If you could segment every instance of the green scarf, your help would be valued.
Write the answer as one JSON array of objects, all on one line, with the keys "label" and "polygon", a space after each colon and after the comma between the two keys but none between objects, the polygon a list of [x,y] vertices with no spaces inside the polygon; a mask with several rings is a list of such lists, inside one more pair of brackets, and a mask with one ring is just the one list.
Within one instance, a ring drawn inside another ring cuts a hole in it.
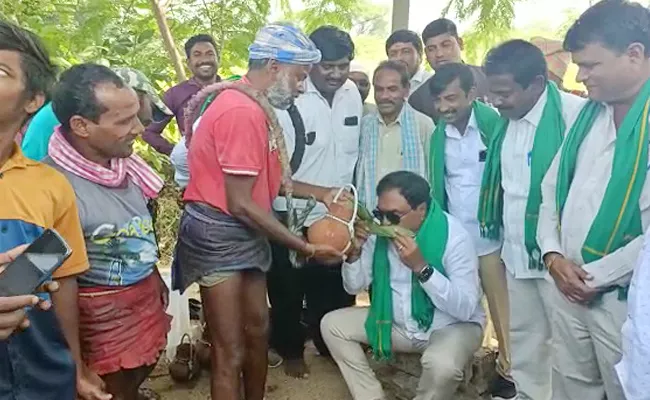
[{"label": "green scarf", "polygon": [[[383,360],[392,358],[392,343],[391,339],[393,320],[392,290],[390,284],[390,263],[388,257],[388,239],[384,237],[377,237],[373,258],[372,272],[373,274],[371,304],[365,326],[366,333],[370,344],[377,359]],[[428,214],[416,236],[415,240],[427,263],[441,273],[446,276],[442,261],[448,238],[448,223],[447,218],[440,206],[432,199]],[[435,307],[421,286],[416,275],[412,273],[411,310],[413,319],[417,321],[419,329],[427,332],[433,321]]]},{"label": "green scarf", "polygon": [[[447,197],[444,178],[445,172],[445,163],[446,123],[440,119],[437,124],[432,137],[429,150],[429,175],[434,199],[442,206],[443,210],[448,211]],[[484,146],[488,146],[491,136],[500,120],[499,114],[495,110],[479,101],[472,102],[472,111],[476,120]]]},{"label": "green scarf", "polygon": [[[584,262],[589,263],[599,259],[624,246],[632,240],[642,234],[641,214],[639,206],[639,201],[646,178],[648,159],[648,111],[650,107],[650,81],[647,81],[641,90],[617,131],[611,177],[608,183],[603,200],[586,238],[581,251]],[[561,215],[569,193],[576,166],[579,150],[584,139],[589,133],[602,107],[598,102],[590,101],[584,107],[569,132],[561,153],[556,190],[556,202],[558,215]]]},{"label": "green scarf", "polygon": [[[541,182],[561,145],[566,126],[563,117],[560,93],[556,85],[549,81],[547,85],[547,100],[536,130],[530,163],[531,174],[530,185],[525,214],[525,243],[529,258],[529,269],[545,269],[541,257],[541,252],[537,243],[536,236],[539,210],[542,198],[541,193]],[[507,120],[502,120],[492,137],[488,150],[479,203],[479,212],[478,217],[481,227],[481,236],[498,240],[503,222],[503,193],[501,171],[501,155],[503,143],[508,124]]]}]

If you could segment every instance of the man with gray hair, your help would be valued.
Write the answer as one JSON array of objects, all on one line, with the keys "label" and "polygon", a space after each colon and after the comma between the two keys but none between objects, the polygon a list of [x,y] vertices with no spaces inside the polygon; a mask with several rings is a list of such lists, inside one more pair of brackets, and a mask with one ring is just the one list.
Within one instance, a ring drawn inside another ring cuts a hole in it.
[{"label": "man with gray hair", "polygon": [[[218,83],[207,87],[191,100],[187,109],[186,134],[190,179],[184,195],[186,205],[181,220],[174,264],[174,288],[184,290],[194,282],[199,284],[212,346],[211,394],[213,399],[239,399],[241,374],[247,400],[263,400],[267,370],[267,337],[268,315],[265,272],[270,268],[271,256],[269,238],[309,258],[341,258],[342,254],[330,246],[310,244],[290,231],[271,214],[271,202],[281,191],[305,198],[312,196],[329,206],[338,190],[290,181],[291,173],[284,139],[273,108],[287,109],[301,92],[311,66],[321,60],[320,50],[298,29],[290,25],[271,24],[261,28],[249,50],[249,70],[239,82]],[[217,95],[204,112],[203,106],[212,95]],[[192,126],[200,113],[202,118],[194,132]]]}]

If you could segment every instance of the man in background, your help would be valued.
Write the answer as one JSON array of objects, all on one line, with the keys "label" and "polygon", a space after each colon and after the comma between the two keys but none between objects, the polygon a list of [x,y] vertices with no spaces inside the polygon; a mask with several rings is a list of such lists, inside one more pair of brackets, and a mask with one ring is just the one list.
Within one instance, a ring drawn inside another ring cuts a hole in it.
[{"label": "man in background", "polygon": [[[205,86],[220,81],[217,71],[219,66],[219,55],[216,43],[210,35],[200,34],[190,38],[185,44],[185,49],[188,67],[192,73],[191,78],[169,89],[163,97],[164,102],[172,112],[176,120],[182,136],[184,135],[185,123],[185,107],[188,101]],[[148,126],[143,135],[143,139],[159,152],[163,154],[170,155],[175,146],[161,135],[173,116],[168,116]]]},{"label": "man in background", "polygon": [[371,86],[370,78],[365,68],[359,62],[353,61],[350,65],[349,79],[353,81],[356,85],[360,93],[363,104],[363,116],[364,116],[376,110],[376,105],[371,103],[367,103],[366,100],[368,97],[370,92]]},{"label": "man in background", "polygon": [[422,61],[423,51],[422,42],[418,34],[412,31],[403,29],[394,32],[387,38],[385,47],[387,56],[391,60],[397,60],[402,62],[406,65],[409,76],[410,84],[410,94],[417,90],[432,74],[425,70],[422,65]]},{"label": "man in background", "polygon": [[[464,44],[462,39],[459,35],[455,23],[445,18],[440,18],[428,24],[423,31],[422,35],[422,39],[424,43],[424,51],[428,62],[434,72],[439,66],[450,63],[464,63],[462,56],[462,52]],[[413,108],[435,119],[437,114],[434,105],[434,99],[429,90],[428,85],[423,85],[410,96],[409,102]],[[488,88],[486,78],[481,67],[469,65],[474,78],[477,99],[481,101],[486,101],[488,94]]]},{"label": "man in background", "polygon": [[[321,26],[309,36],[322,55],[322,60],[313,66],[305,83],[305,92],[294,101],[304,122],[304,134],[305,148],[301,163],[293,175],[292,180],[325,187],[339,187],[352,183],[359,150],[360,123],[362,115],[362,104],[359,92],[354,83],[348,79],[350,64],[355,55],[355,47],[349,34],[333,26]],[[304,360],[304,343],[307,335],[301,323],[303,300],[308,304],[305,318],[311,338],[321,355],[328,356],[329,352],[322,339],[319,326],[322,318],[327,312],[354,304],[355,298],[343,290],[340,265],[326,265],[313,259],[308,261],[302,268],[296,269],[290,264],[287,246],[272,242],[273,266],[268,275],[268,288],[271,305],[271,344],[285,360],[284,365],[286,374],[299,378],[307,378],[309,370]],[[325,205],[318,204],[307,218],[305,226],[309,226],[326,215]],[[274,200],[274,211],[281,213],[286,211],[284,197]],[[294,200],[294,208],[304,209],[306,202]],[[287,132],[288,149],[295,148],[291,141],[292,132]]]},{"label": "man in background", "polygon": [[401,170],[409,171],[426,178],[426,143],[433,130],[434,124],[430,118],[412,109],[406,102],[409,91],[409,76],[405,65],[398,61],[386,60],[379,65],[373,74],[374,94],[378,110],[362,118],[359,162],[357,166],[356,183],[360,198],[369,210],[374,209],[377,203],[376,188],[379,181],[389,173]]}]

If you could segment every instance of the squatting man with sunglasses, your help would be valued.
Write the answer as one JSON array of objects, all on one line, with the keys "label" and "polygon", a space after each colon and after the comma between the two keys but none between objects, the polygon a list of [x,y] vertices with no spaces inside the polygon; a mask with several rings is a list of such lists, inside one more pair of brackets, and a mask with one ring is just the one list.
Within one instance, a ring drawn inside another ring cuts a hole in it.
[{"label": "squatting man with sunglasses", "polygon": [[393,239],[370,236],[363,226],[357,226],[355,247],[342,268],[343,285],[347,292],[355,295],[370,288],[372,299],[370,307],[352,307],[333,311],[324,317],[321,324],[322,335],[347,384],[354,399],[378,399],[385,398],[381,385],[370,368],[361,343],[369,344],[376,358],[389,360],[394,352],[423,353],[421,360],[423,369],[415,400],[452,398],[462,379],[464,367],[480,347],[485,316],[480,304],[481,292],[478,273],[478,260],[471,238],[458,220],[444,212],[430,195],[430,186],[424,178],[414,172],[399,171],[388,174],[379,181],[376,191],[378,204],[374,214],[385,224],[398,225],[415,233],[415,238],[400,235]]}]

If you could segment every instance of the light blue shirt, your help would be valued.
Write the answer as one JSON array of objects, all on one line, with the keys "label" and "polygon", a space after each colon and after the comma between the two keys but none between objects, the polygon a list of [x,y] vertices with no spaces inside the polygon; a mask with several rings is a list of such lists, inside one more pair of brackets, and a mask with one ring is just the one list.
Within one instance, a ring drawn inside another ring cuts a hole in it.
[{"label": "light blue shirt", "polygon": [[31,120],[26,131],[21,145],[24,155],[29,158],[36,161],[40,161],[48,155],[48,147],[50,139],[55,129],[60,123],[53,111],[51,102],[40,109]]}]

